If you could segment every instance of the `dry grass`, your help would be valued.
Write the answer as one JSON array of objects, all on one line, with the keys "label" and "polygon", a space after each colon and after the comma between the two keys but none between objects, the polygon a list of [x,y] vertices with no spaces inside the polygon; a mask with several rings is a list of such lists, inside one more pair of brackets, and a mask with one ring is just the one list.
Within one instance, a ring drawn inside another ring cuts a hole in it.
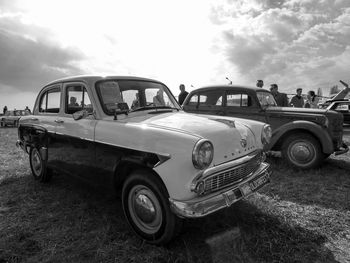
[{"label": "dry grass", "polygon": [[166,247],[158,247],[145,244],[133,234],[127,225],[122,212],[120,200],[112,193],[82,183],[76,179],[63,176],[55,176],[50,184],[39,184],[32,179],[27,156],[15,147],[17,136],[16,128],[0,129],[0,262],[234,262],[350,262],[350,154],[330,159],[319,169],[306,172],[296,171],[285,167],[279,158],[270,159],[275,171],[270,186],[258,194],[226,210],[202,219],[186,221],[181,235]]}]

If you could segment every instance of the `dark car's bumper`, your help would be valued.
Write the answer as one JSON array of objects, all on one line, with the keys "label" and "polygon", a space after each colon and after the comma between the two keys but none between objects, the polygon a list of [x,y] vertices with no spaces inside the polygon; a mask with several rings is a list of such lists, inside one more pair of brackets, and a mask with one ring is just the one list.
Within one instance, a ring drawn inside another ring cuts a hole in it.
[{"label": "dark car's bumper", "polygon": [[182,201],[171,199],[169,199],[172,211],[176,214],[181,217],[189,218],[193,218],[202,217],[229,206],[243,198],[248,196],[255,192],[269,183],[272,172],[269,164],[263,162],[257,170],[248,178],[244,181],[236,185],[230,187],[218,192],[211,194],[207,196],[199,197],[190,200]]}]

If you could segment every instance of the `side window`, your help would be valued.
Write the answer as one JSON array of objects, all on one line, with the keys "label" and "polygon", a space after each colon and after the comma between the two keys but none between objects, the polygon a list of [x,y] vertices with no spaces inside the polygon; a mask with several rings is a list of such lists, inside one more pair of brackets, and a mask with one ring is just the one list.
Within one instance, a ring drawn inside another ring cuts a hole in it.
[{"label": "side window", "polygon": [[40,102],[39,112],[44,113],[58,113],[60,109],[60,99],[61,93],[60,88],[54,88],[45,92],[42,96]]},{"label": "side window", "polygon": [[189,100],[188,101],[187,105],[190,106],[197,106],[199,97],[198,94],[193,94]]},{"label": "side window", "polygon": [[66,106],[65,113],[70,114],[72,114],[76,112],[84,109],[88,111],[88,112],[92,112],[94,110],[93,109],[89,96],[85,87],[81,85],[74,85],[70,86],[67,86]]},{"label": "side window", "polygon": [[228,93],[226,96],[226,106],[231,107],[248,107],[252,106],[252,99],[249,95],[241,93],[236,94]]},{"label": "side window", "polygon": [[213,90],[209,91],[201,92],[199,98],[199,107],[207,107],[222,106],[222,98],[223,98],[222,94],[223,92],[219,90]]}]

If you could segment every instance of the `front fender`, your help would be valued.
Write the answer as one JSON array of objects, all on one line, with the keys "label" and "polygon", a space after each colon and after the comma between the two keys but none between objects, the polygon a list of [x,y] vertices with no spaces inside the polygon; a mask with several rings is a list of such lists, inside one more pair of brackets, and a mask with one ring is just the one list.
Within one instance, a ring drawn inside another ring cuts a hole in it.
[{"label": "front fender", "polygon": [[334,149],[331,137],[325,129],[319,125],[315,123],[308,121],[299,120],[297,121],[293,121],[279,127],[273,130],[272,138],[268,148],[272,150],[276,149],[280,149],[281,144],[283,140],[288,134],[293,133],[298,131],[302,131],[310,133],[318,139],[322,147],[323,152],[330,154],[334,152]]}]

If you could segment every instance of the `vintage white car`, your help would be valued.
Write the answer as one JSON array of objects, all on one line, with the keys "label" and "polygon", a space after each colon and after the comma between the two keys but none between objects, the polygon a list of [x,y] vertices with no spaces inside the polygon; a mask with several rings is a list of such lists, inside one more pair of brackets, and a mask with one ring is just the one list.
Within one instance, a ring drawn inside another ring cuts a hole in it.
[{"label": "vintage white car", "polygon": [[18,145],[29,154],[30,166],[34,178],[41,182],[49,182],[53,170],[70,175],[75,175],[91,181],[98,185],[121,187],[123,211],[130,225],[140,237],[153,244],[163,244],[168,242],[179,232],[183,218],[191,218],[202,217],[224,208],[251,194],[269,182],[271,171],[269,164],[265,163],[264,145],[268,144],[271,137],[271,129],[269,125],[255,121],[217,116],[188,114],[183,111],[167,87],[159,81],[135,77],[120,77],[79,76],[57,80],[48,84],[40,92],[35,103],[33,115],[20,118]]}]

